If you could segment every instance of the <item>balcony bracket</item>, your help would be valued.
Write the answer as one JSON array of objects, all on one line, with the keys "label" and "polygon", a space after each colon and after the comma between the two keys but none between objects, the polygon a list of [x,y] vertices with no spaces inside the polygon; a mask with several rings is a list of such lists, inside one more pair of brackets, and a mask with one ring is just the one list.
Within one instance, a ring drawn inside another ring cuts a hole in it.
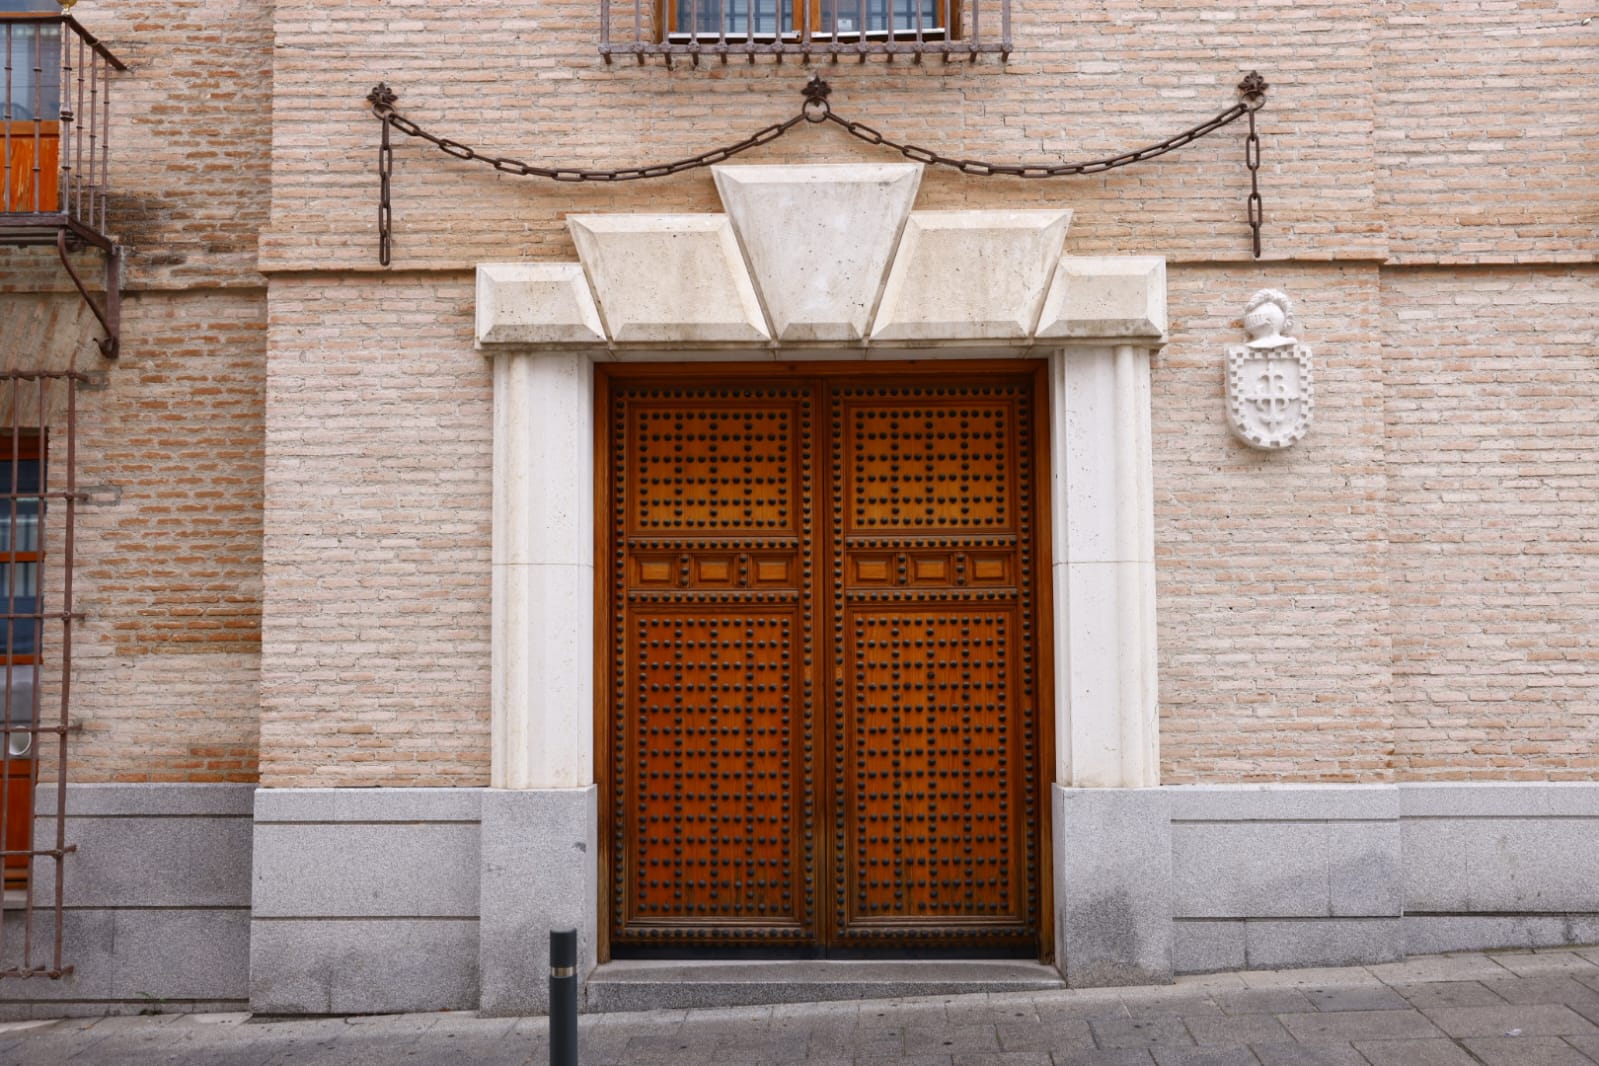
[{"label": "balcony bracket", "polygon": [[69,251],[68,230],[64,228],[57,232],[56,246],[63,266],[74,285],[101,325],[107,335],[95,342],[103,356],[109,359],[117,359],[120,350],[121,260],[122,250],[119,244],[109,244],[102,249],[105,255],[105,282],[102,306],[85,286],[70,262]]}]

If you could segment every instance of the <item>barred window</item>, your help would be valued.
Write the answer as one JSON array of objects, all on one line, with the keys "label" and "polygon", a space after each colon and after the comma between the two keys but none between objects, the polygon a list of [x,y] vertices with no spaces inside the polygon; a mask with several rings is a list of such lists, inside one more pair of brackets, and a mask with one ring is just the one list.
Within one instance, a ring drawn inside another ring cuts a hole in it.
[{"label": "barred window", "polygon": [[948,3],[932,0],[722,0],[673,0],[668,32],[673,34],[736,38],[810,35],[817,38],[858,39],[861,33],[887,38],[890,34],[943,36],[951,12]]},{"label": "barred window", "polygon": [[601,51],[608,61],[615,55],[649,56],[724,57],[782,54],[821,55],[943,54],[975,57],[981,53],[1009,53],[1009,0],[601,0]]}]

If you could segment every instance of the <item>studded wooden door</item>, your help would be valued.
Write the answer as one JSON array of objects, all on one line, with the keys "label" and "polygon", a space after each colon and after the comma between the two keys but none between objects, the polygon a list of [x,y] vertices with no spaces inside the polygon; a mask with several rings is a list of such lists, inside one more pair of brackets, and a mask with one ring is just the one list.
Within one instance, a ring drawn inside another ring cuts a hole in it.
[{"label": "studded wooden door", "polygon": [[617,373],[608,376],[609,643],[606,739],[610,943],[613,954],[737,951],[853,954],[949,952],[1038,955],[1040,948],[1040,769],[1033,370],[938,376],[919,368],[915,384],[877,374],[665,380]]}]

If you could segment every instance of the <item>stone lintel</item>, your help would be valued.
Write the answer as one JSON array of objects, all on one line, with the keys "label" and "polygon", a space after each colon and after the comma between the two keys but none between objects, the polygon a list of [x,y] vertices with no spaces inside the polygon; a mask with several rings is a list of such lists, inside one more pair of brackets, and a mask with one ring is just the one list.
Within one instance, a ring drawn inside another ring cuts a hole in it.
[{"label": "stone lintel", "polygon": [[505,263],[479,265],[477,272],[476,342],[478,346],[499,344],[581,346],[606,343],[606,334],[580,263]]},{"label": "stone lintel", "polygon": [[1142,340],[1153,348],[1165,343],[1167,326],[1166,307],[1165,262],[1161,257],[1126,256],[1082,257],[1065,256],[1061,259],[1044,304],[1036,335],[1038,341],[1057,339],[1064,341],[1129,343]]},{"label": "stone lintel", "polygon": [[1027,341],[1033,336],[1041,304],[1060,255],[1071,214],[1069,209],[913,212],[906,225],[872,329],[872,339],[922,342]]},{"label": "stone lintel", "polygon": [[570,215],[567,221],[609,335],[616,343],[763,345],[772,338],[728,216],[719,214],[627,215]]}]

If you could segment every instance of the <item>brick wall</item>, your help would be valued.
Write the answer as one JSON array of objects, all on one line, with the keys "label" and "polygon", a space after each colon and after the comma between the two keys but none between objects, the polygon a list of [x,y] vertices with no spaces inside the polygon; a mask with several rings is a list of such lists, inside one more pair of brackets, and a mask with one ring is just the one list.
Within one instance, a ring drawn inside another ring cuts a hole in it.
[{"label": "brick wall", "polygon": [[487,783],[490,591],[491,367],[472,347],[473,288],[470,276],[279,278],[270,299],[271,350],[267,395],[265,603],[261,693],[262,777],[268,785],[483,784]]},{"label": "brick wall", "polygon": [[[900,137],[958,155],[1063,161],[1111,154],[1167,137],[1231,106],[1241,74],[1258,66],[1276,86],[1265,122],[1272,255],[1377,256],[1384,250],[1373,184],[1371,23],[1365,8],[1328,0],[1295,4],[1289,33],[1278,18],[1255,18],[1196,0],[1116,0],[1092,5],[1014,4],[1016,50],[1009,63],[812,63],[833,84],[836,110]],[[330,3],[278,2],[273,221],[262,239],[270,267],[367,267],[375,261],[374,158],[379,131],[362,98],[379,79],[392,85],[406,114],[461,141],[530,161],[609,167],[692,155],[796,114],[809,71],[796,63],[713,64],[699,70],[603,63],[597,54],[598,14],[592,0],[548,0],[497,5],[492,18],[478,20],[456,5],[415,6],[396,19],[394,6],[359,0]],[[926,208],[1071,204],[1078,210],[1070,240],[1078,251],[1155,251],[1182,259],[1248,259],[1242,125],[1153,163],[1104,176],[1054,183],[927,173],[919,206]],[[717,209],[703,174],[627,185],[574,186],[506,177],[408,140],[396,151],[396,264],[465,267],[484,259],[569,257],[570,247],[559,221],[566,212]],[[831,127],[805,127],[740,159],[751,162],[886,160],[895,157],[849,139]]]},{"label": "brick wall", "polygon": [[[94,378],[78,397],[77,479],[87,496],[78,513],[74,603],[84,616],[74,627],[71,762],[73,781],[253,781],[257,775],[264,391],[266,356],[264,278],[255,271],[256,237],[269,202],[271,7],[243,0],[87,4],[74,14],[132,68],[112,82],[110,230],[126,247],[122,355],[116,363],[101,359],[91,340],[104,335],[61,271],[52,248],[0,249],[0,352],[7,368],[79,369]],[[100,288],[104,260],[94,252],[73,257],[90,288]],[[52,478],[61,476],[61,434],[52,434]]]},{"label": "brick wall", "polygon": [[270,200],[272,5],[251,0],[127,0],[97,3],[76,13],[130,68],[115,78],[110,139],[114,150],[108,210],[115,234],[130,247],[128,278],[129,287],[260,287],[262,280],[256,273],[256,240]]},{"label": "brick wall", "polygon": [[1593,92],[1599,36],[1599,19],[1587,0],[1409,0],[1376,5],[1377,125],[1375,136],[1378,193],[1394,261],[1407,263],[1556,262],[1592,263],[1599,250],[1599,211],[1592,192],[1599,181],[1599,95]]},{"label": "brick wall", "polygon": [[1599,318],[1599,275],[1591,269],[1521,269],[1507,270],[1431,269],[1390,273],[1383,280],[1383,307],[1389,514],[1397,765],[1404,778],[1592,779],[1599,768],[1599,421],[1599,358],[1595,355],[1594,324]]},{"label": "brick wall", "polygon": [[253,781],[256,769],[261,577],[261,511],[266,333],[260,292],[135,293],[125,302],[125,340],[120,360],[79,395],[78,481],[89,498],[79,509],[75,575],[77,604],[87,615],[75,631],[72,718],[83,726],[72,742],[73,781]]},{"label": "brick wall", "polygon": [[[1150,164],[1058,184],[926,173],[919,208],[1073,206],[1069,251],[1161,253],[1171,261],[1172,342],[1153,365],[1164,778],[1168,781],[1594,776],[1595,460],[1591,423],[1599,176],[1599,23],[1584,0],[1400,0],[1376,6],[1317,0],[1253,11],[1196,0],[1112,0],[1092,5],[1016,4],[1010,62],[818,64],[840,114],[954,155],[1064,162],[1163,139],[1231,104],[1240,74],[1258,67],[1273,85],[1264,133],[1265,262],[1249,262],[1241,125]],[[488,762],[489,377],[471,344],[471,266],[481,260],[572,260],[563,217],[572,212],[717,210],[706,173],[630,185],[562,185],[507,178],[402,138],[395,153],[396,271],[376,273],[376,124],[362,97],[385,79],[408,115],[471,144],[532,161],[610,167],[689,155],[795,114],[809,70],[798,64],[604,65],[592,0],[513,1],[485,15],[464,4],[102,0],[79,16],[135,69],[119,81],[114,117],[114,228],[132,247],[125,359],[104,367],[78,334],[51,356],[106,373],[107,389],[85,395],[82,463],[107,490],[83,509],[78,778],[248,779],[256,753],[269,784],[483,784]],[[1318,421],[1306,441],[1284,454],[1260,455],[1234,444],[1223,422],[1221,360],[1248,294],[1266,285],[1289,290],[1318,359]],[[803,127],[741,162],[892,161],[829,127]],[[0,251],[0,294],[62,289],[45,253]]]},{"label": "brick wall", "polygon": [[1312,344],[1317,358],[1315,424],[1305,440],[1284,452],[1258,452],[1235,441],[1224,421],[1223,348],[1242,340],[1241,307],[1263,278],[1251,268],[1183,267],[1170,274],[1171,342],[1152,367],[1162,779],[1166,784],[1236,780],[1370,781],[1387,778],[1392,750],[1382,371],[1378,273],[1372,267],[1278,266],[1270,282],[1298,296],[1296,332]]}]

